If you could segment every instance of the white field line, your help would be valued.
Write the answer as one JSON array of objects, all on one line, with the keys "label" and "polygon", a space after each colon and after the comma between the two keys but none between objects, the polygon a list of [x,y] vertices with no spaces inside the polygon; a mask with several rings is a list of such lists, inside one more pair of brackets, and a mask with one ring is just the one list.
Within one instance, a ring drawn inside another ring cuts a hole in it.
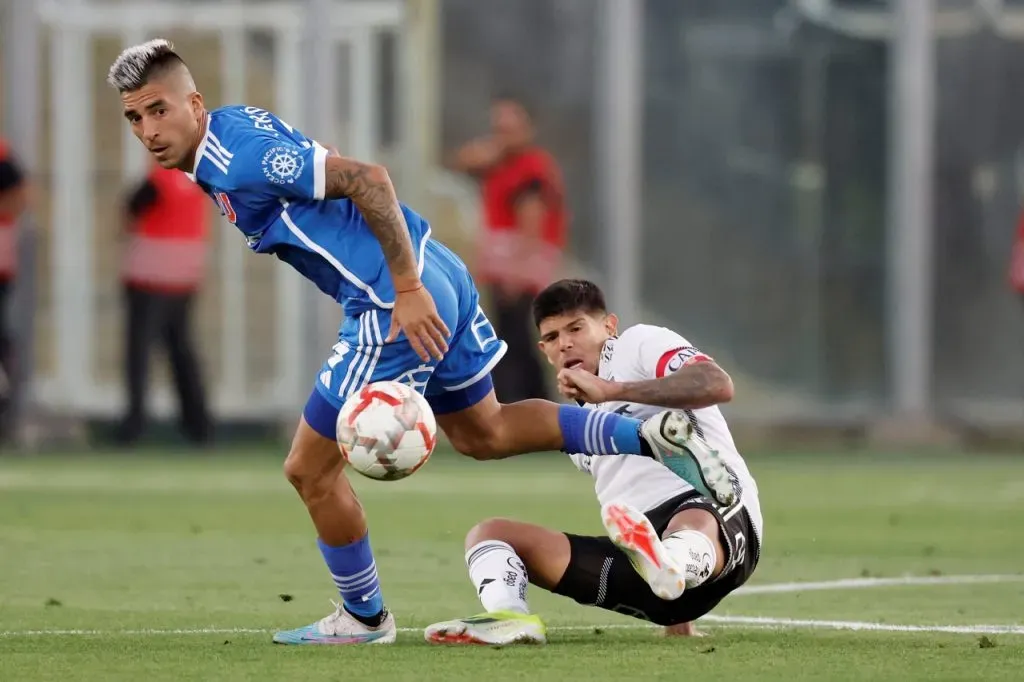
[{"label": "white field line", "polygon": [[825,590],[841,590],[899,586],[963,585],[970,584],[1001,583],[1024,581],[1024,574],[1018,575],[963,575],[941,576],[908,576],[888,578],[865,578],[845,579],[815,582],[795,582],[744,586],[735,591],[732,596],[739,596],[784,593],[798,593]]},{"label": "white field line", "polygon": [[[699,623],[733,628],[842,630],[886,632],[966,634],[997,634],[1024,635],[1024,625],[903,625],[855,621],[843,621],[737,616],[721,616],[707,615]],[[4,631],[0,632],[0,637],[83,636],[142,636],[165,635],[208,635],[271,634],[275,630],[267,629],[233,628],[195,628],[191,629],[151,629],[95,630],[83,629]],[[655,626],[643,623],[623,624],[551,626],[547,630],[559,632],[576,632],[606,630],[657,630]],[[399,633],[422,633],[422,628],[398,628]]]},{"label": "white field line", "polygon": [[738,616],[722,616],[708,615],[701,619],[701,623],[709,623],[722,624],[737,627],[749,626],[784,629],[789,628],[892,632],[944,633],[963,634],[1007,634],[1024,635],[1024,625],[903,625],[869,622],[821,620]]},{"label": "white field line", "polygon": [[[786,629],[819,629],[886,632],[909,632],[971,634],[1003,634],[1024,635],[1024,625],[904,625],[868,622],[782,618],[751,616],[719,616],[711,614],[701,619],[701,623],[730,627]],[[802,583],[783,583],[752,586],[735,594],[797,593],[803,591],[859,589],[888,586],[979,584],[1024,581],[1024,575],[964,575],[955,576],[884,578],[864,578]],[[62,629],[16,630],[0,631],[0,637],[77,636],[214,635],[269,634],[274,631],[267,629],[233,628],[189,628],[185,629],[130,629],[118,630]],[[574,625],[549,627],[552,631],[575,632],[599,630],[621,630],[654,629],[653,625],[642,623],[621,623],[606,625]],[[421,633],[421,628],[398,628],[399,633]]]}]

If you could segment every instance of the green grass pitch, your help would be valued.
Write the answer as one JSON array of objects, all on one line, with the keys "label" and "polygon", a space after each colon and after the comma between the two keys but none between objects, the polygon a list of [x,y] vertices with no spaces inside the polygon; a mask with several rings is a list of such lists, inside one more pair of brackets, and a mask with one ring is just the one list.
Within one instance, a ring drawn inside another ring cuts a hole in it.
[{"label": "green grass pitch", "polygon": [[280,452],[241,452],[0,459],[0,680],[126,680],[532,680],[1020,680],[1024,674],[1024,457],[972,455],[917,456],[760,454],[747,458],[761,488],[767,535],[761,563],[746,593],[733,595],[700,625],[707,638],[668,641],[638,622],[531,589],[531,604],[551,628],[549,646],[529,648],[438,648],[423,644],[421,628],[430,622],[480,611],[463,565],[463,535],[474,522],[490,516],[510,516],[580,533],[601,531],[591,480],[556,453],[478,464],[441,452],[416,476],[396,483],[355,480],[368,514],[386,601],[403,629],[393,647],[276,647],[269,642],[273,628],[300,626],[326,615],[336,594],[319,557],[304,509],[280,473]]}]

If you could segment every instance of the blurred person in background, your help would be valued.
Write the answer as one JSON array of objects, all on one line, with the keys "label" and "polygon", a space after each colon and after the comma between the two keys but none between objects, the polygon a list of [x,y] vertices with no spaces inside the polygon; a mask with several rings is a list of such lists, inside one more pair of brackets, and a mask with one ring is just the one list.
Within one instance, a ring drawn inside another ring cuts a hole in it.
[{"label": "blurred person in background", "polygon": [[6,141],[0,138],[0,438],[6,437],[8,430],[9,405],[13,378],[14,348],[8,321],[8,305],[17,269],[17,254],[18,242],[16,225],[19,218],[28,206],[28,184],[25,173],[14,157]]},{"label": "blurred person in background", "polygon": [[211,424],[201,373],[190,330],[190,318],[196,294],[200,287],[205,268],[209,216],[204,192],[184,174],[154,165],[148,175],[129,196],[124,207],[126,225],[129,238],[122,267],[122,275],[126,296],[126,385],[129,402],[116,439],[123,444],[133,443],[141,436],[145,425],[150,351],[156,342],[162,342],[167,352],[179,400],[183,433],[195,444],[206,444],[211,436]]},{"label": "blurred person in background", "polygon": [[455,154],[451,164],[456,170],[472,175],[480,181],[484,216],[483,236],[478,246],[477,279],[489,290],[495,330],[508,344],[507,358],[494,369],[495,390],[500,401],[507,402],[546,397],[547,391],[544,370],[537,354],[531,320],[531,304],[533,297],[555,278],[565,245],[568,219],[560,168],[550,153],[536,144],[534,126],[528,110],[519,99],[501,95],[493,101],[490,114],[492,131],[489,135],[467,142]]},{"label": "blurred person in background", "polygon": [[1023,210],[1018,219],[1017,231],[1011,254],[1010,268],[1009,275],[1011,287],[1024,299],[1024,212]]}]

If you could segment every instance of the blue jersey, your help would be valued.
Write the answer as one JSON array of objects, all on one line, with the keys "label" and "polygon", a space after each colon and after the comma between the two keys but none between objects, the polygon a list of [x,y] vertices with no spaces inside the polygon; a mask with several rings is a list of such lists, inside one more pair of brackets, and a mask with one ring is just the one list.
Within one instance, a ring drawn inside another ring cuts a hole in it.
[{"label": "blue jersey", "polygon": [[[227,106],[209,112],[206,132],[198,148],[193,172],[189,174],[217,203],[225,217],[241,231],[249,248],[256,252],[274,254],[343,305],[350,317],[370,308],[393,308],[394,288],[380,245],[351,199],[325,199],[325,175],[326,149],[266,110],[249,106]],[[429,224],[412,210],[402,206],[421,273],[423,268],[425,247],[430,235]]]}]

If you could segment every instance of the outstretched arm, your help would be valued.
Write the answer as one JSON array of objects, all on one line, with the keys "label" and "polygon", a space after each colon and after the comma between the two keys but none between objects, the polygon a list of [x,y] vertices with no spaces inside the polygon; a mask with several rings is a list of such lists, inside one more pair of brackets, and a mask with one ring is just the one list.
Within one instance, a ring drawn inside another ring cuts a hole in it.
[{"label": "outstretched arm", "polygon": [[451,169],[459,172],[471,174],[479,174],[485,172],[500,159],[502,152],[501,145],[492,137],[486,136],[469,141],[464,144],[447,159],[447,166]]},{"label": "outstretched arm", "polygon": [[414,289],[421,286],[415,255],[408,228],[395,191],[387,170],[382,166],[341,156],[332,150],[325,162],[325,199],[349,198],[354,202],[381,246],[397,292]]},{"label": "outstretched arm", "polygon": [[688,365],[674,373],[661,378],[643,381],[629,382],[612,382],[612,400],[654,405],[672,409],[698,409],[728,402],[733,398],[733,384],[730,376],[714,361],[707,360]]}]

